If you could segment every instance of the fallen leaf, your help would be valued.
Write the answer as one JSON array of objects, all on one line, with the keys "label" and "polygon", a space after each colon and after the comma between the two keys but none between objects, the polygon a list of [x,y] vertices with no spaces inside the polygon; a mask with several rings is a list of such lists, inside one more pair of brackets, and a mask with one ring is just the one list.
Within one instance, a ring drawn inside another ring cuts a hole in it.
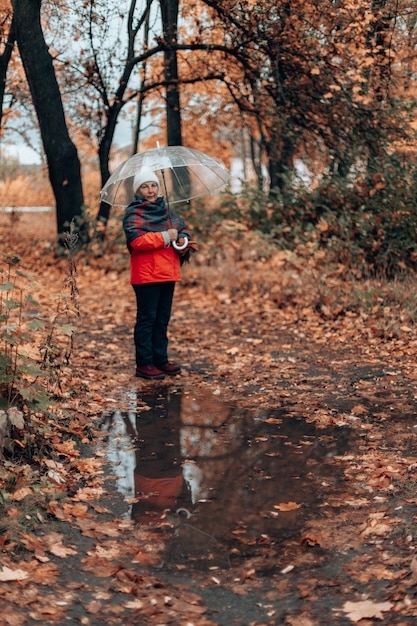
[{"label": "fallen leaf", "polygon": [[368,413],[368,409],[362,405],[356,405],[351,409],[351,413],[354,415],[363,415]]},{"label": "fallen leaf", "polygon": [[178,598],[172,598],[170,601],[171,606],[177,611],[184,615],[188,613],[192,613],[196,615],[202,615],[207,611],[207,607],[200,605],[188,602]]},{"label": "fallen leaf", "polygon": [[374,526],[370,526],[365,529],[361,534],[364,538],[365,537],[370,534],[374,534],[380,536],[387,536],[392,530],[392,526],[388,524],[375,524]]},{"label": "fallen leaf", "polygon": [[6,582],[7,581],[22,580],[28,578],[28,572],[20,569],[13,570],[4,565],[0,572],[0,581]]},{"label": "fallen leaf", "polygon": [[274,424],[282,424],[282,420],[283,419],[279,418],[270,417],[265,420],[265,423]]},{"label": "fallen leaf", "polygon": [[371,618],[384,619],[383,612],[389,611],[393,605],[391,602],[375,603],[369,600],[354,602],[346,601],[342,608],[342,609],[352,621],[357,622],[366,618]]},{"label": "fallen leaf", "polygon": [[279,510],[282,511],[290,511],[295,510],[301,507],[301,505],[294,502],[289,502],[285,503],[281,503],[276,505],[274,505],[274,508]]},{"label": "fallen leaf", "polygon": [[22,487],[14,492],[14,493],[10,495],[10,499],[17,501],[21,501],[22,500],[27,496],[33,494],[32,490],[28,487]]},{"label": "fallen leaf", "polygon": [[47,544],[47,550],[51,553],[58,557],[65,558],[70,555],[74,555],[78,552],[72,548],[64,546],[62,543],[63,536],[60,533],[52,532],[45,536],[45,540]]},{"label": "fallen leaf", "polygon": [[62,558],[66,558],[71,555],[76,555],[77,551],[71,548],[67,547],[62,544],[58,543],[49,547],[49,552],[57,556]]},{"label": "fallen leaf", "polygon": [[130,601],[124,604],[124,607],[128,609],[137,610],[139,610],[143,608],[143,603],[141,600],[137,599],[136,600]]}]

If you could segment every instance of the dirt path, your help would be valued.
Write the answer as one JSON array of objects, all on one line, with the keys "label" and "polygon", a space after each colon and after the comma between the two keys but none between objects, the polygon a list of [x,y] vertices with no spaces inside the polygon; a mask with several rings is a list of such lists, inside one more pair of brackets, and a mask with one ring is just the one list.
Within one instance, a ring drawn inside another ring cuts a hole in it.
[{"label": "dirt path", "polygon": [[[382,340],[373,321],[351,316],[329,318],[299,306],[276,304],[273,297],[257,300],[250,294],[210,290],[191,268],[177,291],[171,328],[172,358],[182,362],[185,372],[167,385],[186,393],[201,391],[264,420],[278,415],[280,420],[301,420],[315,426],[315,438],[328,445],[328,479],[320,484],[320,508],[294,514],[297,523],[282,533],[279,543],[261,535],[250,541],[238,534],[227,565],[195,569],[166,563],[161,557],[176,531],[173,524],[135,525],[127,515],[128,504],[105,474],[90,471],[68,500],[51,504],[49,520],[39,525],[39,547],[32,536],[27,543],[29,553],[14,560],[14,566],[29,574],[16,581],[0,583],[0,624],[104,624],[289,625],[379,624],[411,626],[417,619],[416,585],[417,581],[415,490],[417,477],[416,440],[416,338],[410,330],[396,340]],[[98,427],[103,412],[124,408],[129,393],[149,390],[153,384],[133,378],[132,332],[135,306],[126,273],[79,261],[78,268],[81,314],[71,365],[74,377],[83,382],[86,395],[71,399],[72,407],[88,416],[94,424],[96,439],[83,447],[82,458],[93,463],[104,459],[103,436]],[[354,444],[344,454],[334,454],[329,431],[350,430]],[[56,268],[50,267],[50,278],[56,278]],[[268,433],[276,427],[271,418]]]}]

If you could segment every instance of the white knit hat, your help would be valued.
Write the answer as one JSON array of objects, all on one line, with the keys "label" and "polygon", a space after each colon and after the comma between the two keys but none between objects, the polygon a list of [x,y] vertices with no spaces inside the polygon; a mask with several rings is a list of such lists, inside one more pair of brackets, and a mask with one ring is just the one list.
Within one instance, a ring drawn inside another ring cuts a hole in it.
[{"label": "white knit hat", "polygon": [[133,192],[136,193],[139,188],[143,183],[148,182],[154,182],[158,184],[159,188],[160,184],[159,180],[156,174],[148,167],[144,167],[136,173],[133,182]]}]

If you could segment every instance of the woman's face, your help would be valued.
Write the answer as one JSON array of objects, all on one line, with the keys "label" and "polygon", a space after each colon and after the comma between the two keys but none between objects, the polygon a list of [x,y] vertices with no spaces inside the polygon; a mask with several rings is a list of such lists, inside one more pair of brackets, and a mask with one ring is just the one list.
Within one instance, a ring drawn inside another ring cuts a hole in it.
[{"label": "woman's face", "polygon": [[157,183],[153,181],[143,183],[138,190],[139,194],[149,201],[154,201],[158,197],[159,191],[159,187]]}]

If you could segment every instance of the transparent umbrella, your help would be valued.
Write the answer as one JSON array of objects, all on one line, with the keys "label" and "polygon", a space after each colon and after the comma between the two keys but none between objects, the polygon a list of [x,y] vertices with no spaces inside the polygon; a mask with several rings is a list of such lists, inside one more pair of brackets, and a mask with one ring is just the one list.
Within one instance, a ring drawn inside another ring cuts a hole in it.
[{"label": "transparent umbrella", "polygon": [[134,199],[133,180],[136,173],[144,167],[150,168],[160,177],[167,205],[189,200],[208,194],[213,194],[221,190],[227,183],[230,177],[229,171],[221,161],[209,156],[201,151],[181,146],[166,146],[148,150],[135,154],[119,166],[110,177],[101,191],[100,198],[102,202],[117,206],[125,207]]}]

